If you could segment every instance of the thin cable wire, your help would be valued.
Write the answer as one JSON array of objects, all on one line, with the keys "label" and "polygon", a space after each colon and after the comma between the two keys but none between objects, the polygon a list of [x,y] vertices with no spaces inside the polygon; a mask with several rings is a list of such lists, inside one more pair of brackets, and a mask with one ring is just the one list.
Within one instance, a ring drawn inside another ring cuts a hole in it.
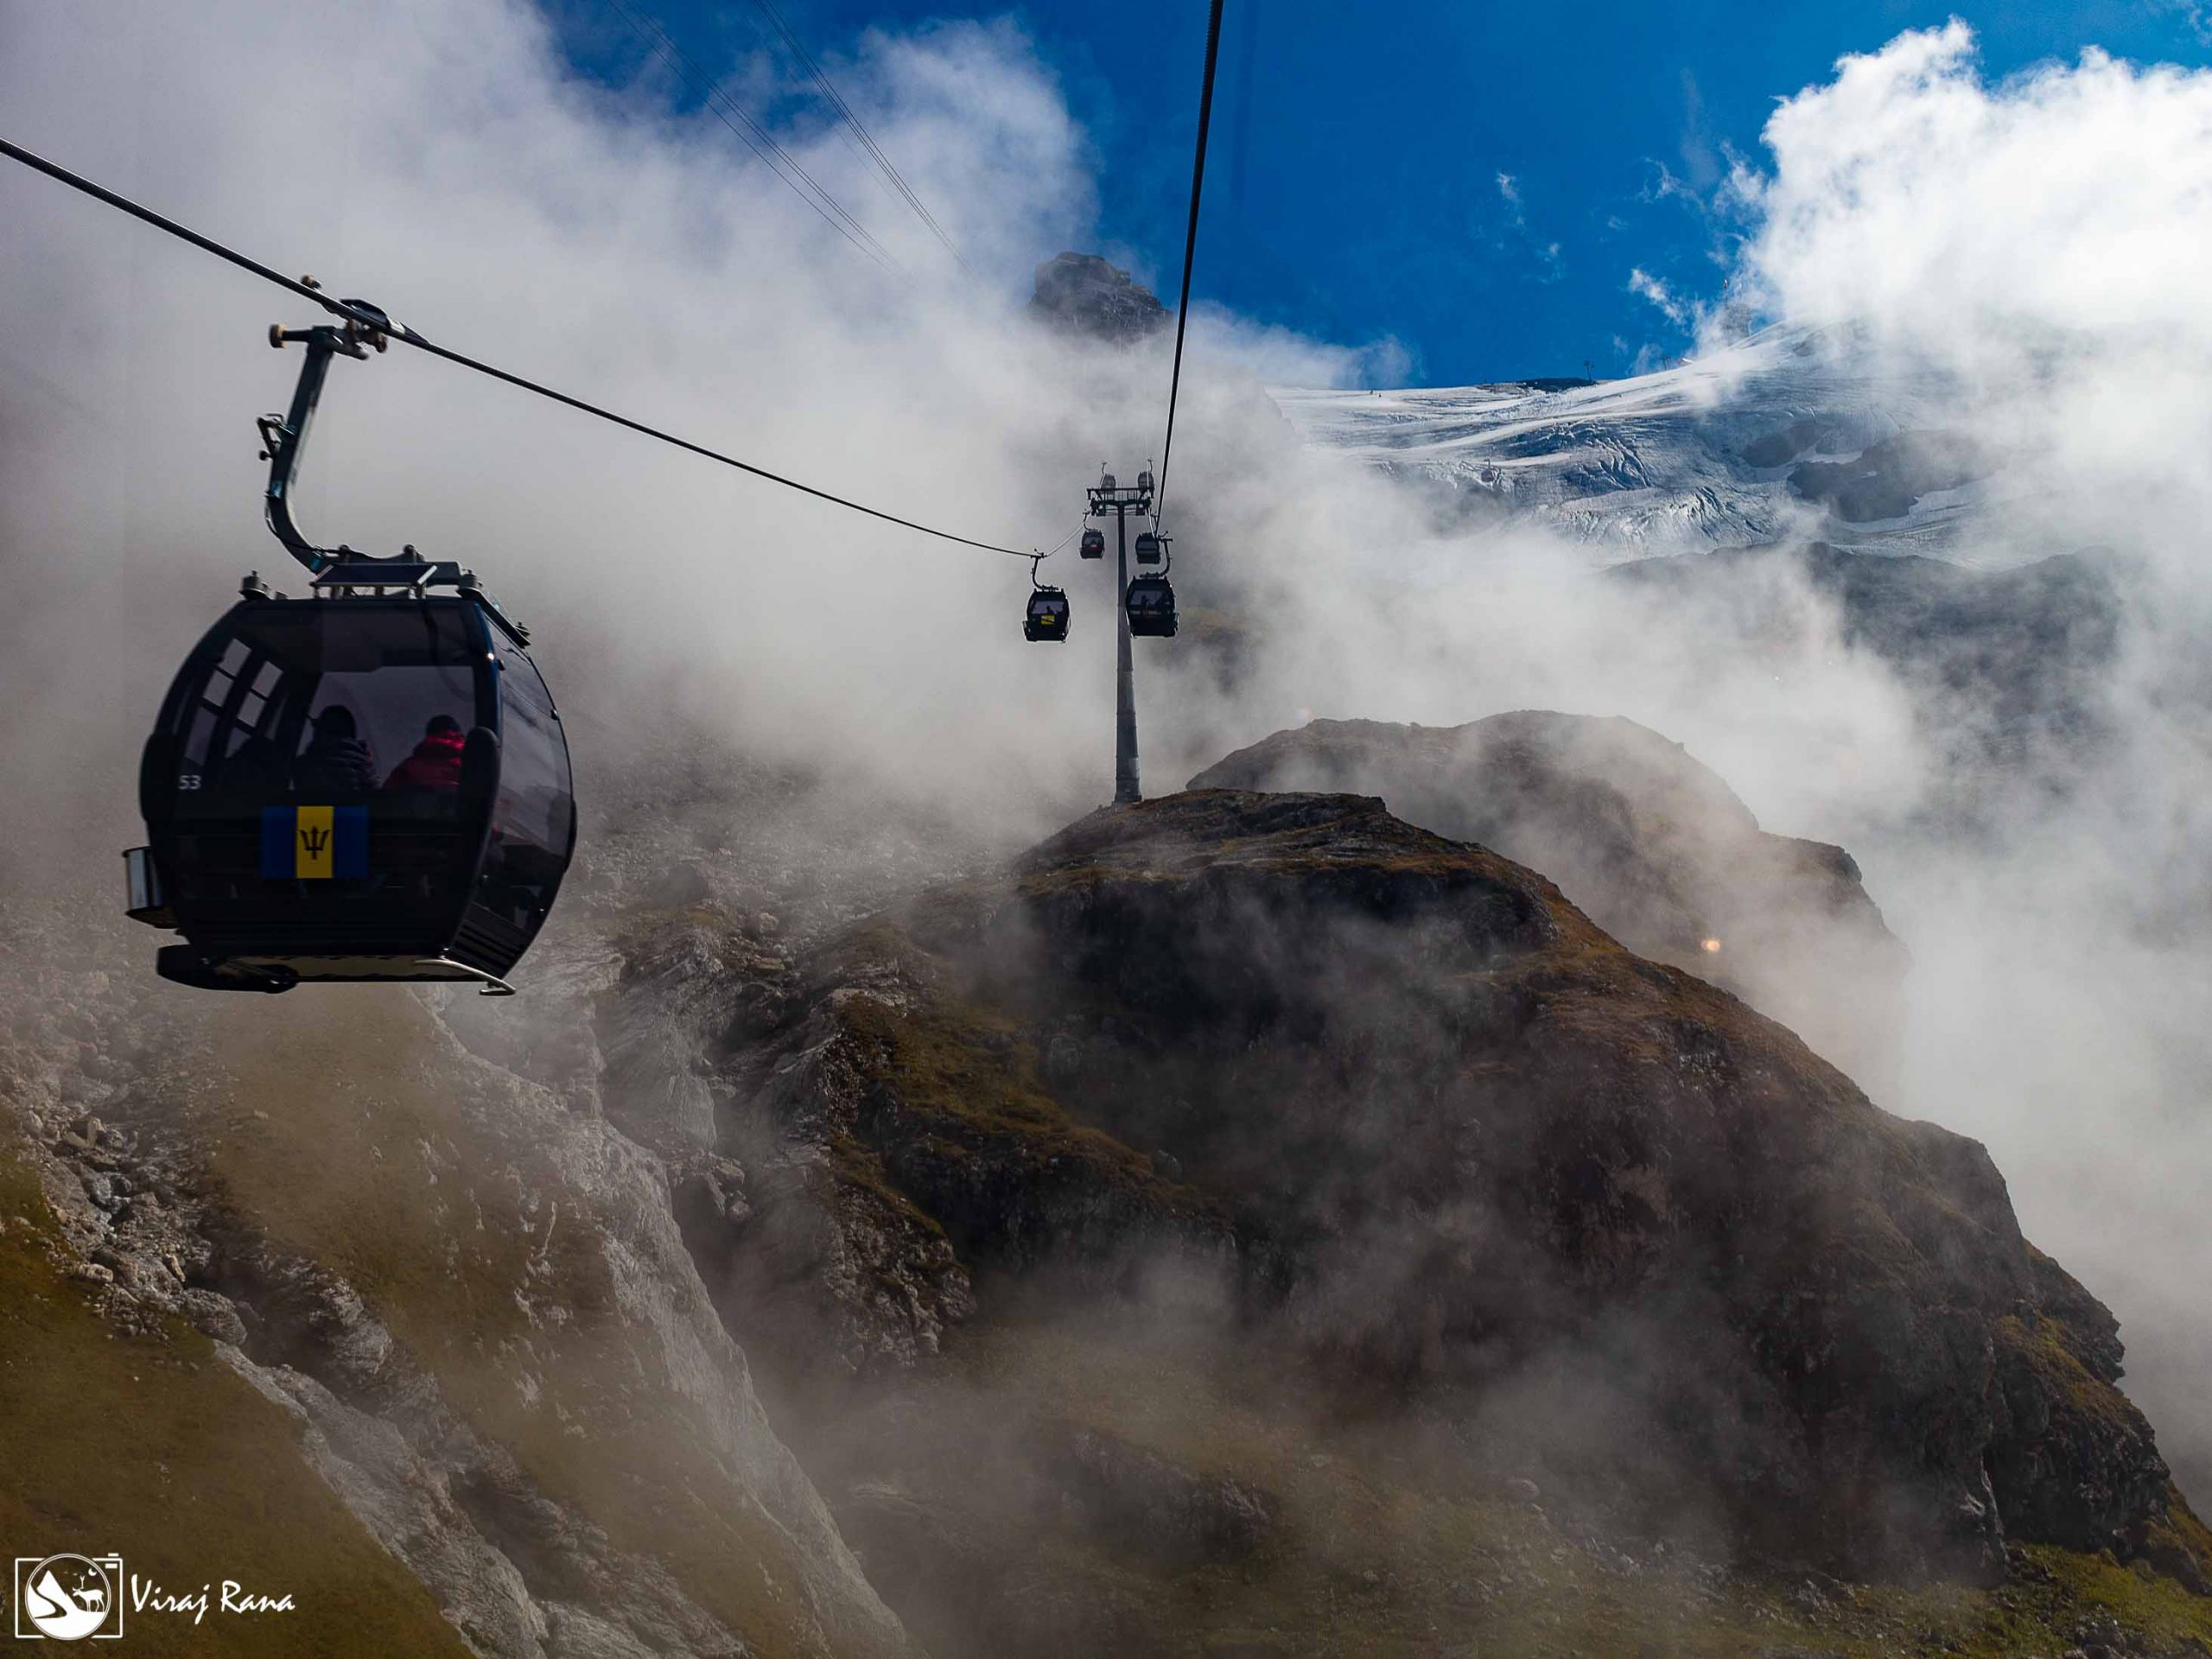
[{"label": "thin cable wire", "polygon": [[1224,4],[1224,0],[1211,0],[1196,142],[1194,164],[1166,427],[1154,498],[1154,518],[1157,523],[1162,508],[1167,479],[1192,272]]},{"label": "thin cable wire", "polygon": [[888,182],[968,275],[975,274],[959,248],[901,175],[770,0],[755,0],[756,8],[768,19],[785,45],[855,136]]},{"label": "thin cable wire", "polygon": [[[887,271],[902,269],[893,256],[758,122],[692,66],[664,28],[649,22],[621,0],[609,1],[651,48],[666,56],[681,77],[707,107],[796,194],[858,249]],[[741,129],[725,111],[725,106],[744,124]]]},{"label": "thin cable wire", "polygon": [[984,543],[894,515],[741,460],[436,344],[381,313],[334,298],[0,137],[0,153],[282,288],[339,317],[347,319],[441,359],[699,456],[839,506],[952,543],[1027,560],[1036,556],[1033,551]]}]

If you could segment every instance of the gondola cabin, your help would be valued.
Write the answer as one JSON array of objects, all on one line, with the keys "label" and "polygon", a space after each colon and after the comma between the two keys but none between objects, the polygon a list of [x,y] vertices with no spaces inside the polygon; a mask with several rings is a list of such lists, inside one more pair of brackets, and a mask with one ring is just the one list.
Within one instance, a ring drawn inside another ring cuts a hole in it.
[{"label": "gondola cabin", "polygon": [[1131,635],[1148,637],[1173,637],[1179,629],[1174,592],[1169,580],[1163,574],[1133,576],[1125,591],[1125,609]]},{"label": "gondola cabin", "polygon": [[1025,639],[1031,642],[1065,640],[1068,633],[1071,613],[1065,592],[1056,587],[1043,587],[1032,591],[1027,601],[1025,620]]},{"label": "gondola cabin", "polygon": [[1140,533],[1135,540],[1134,550],[1137,562],[1142,565],[1154,565],[1160,563],[1162,558],[1161,537],[1149,531]]},{"label": "gondola cabin", "polygon": [[1088,528],[1082,532],[1079,546],[1079,556],[1084,559],[1100,559],[1104,556],[1105,545],[1103,531],[1096,528]]},{"label": "gondola cabin", "polygon": [[162,976],[202,988],[278,991],[309,981],[464,981],[497,991],[547,918],[574,851],[576,823],[569,751],[557,710],[518,629],[465,577],[458,594],[430,594],[407,580],[453,567],[385,569],[379,561],[378,588],[288,601],[250,579],[243,599],[201,639],[171,686],[143,756],[138,789],[149,844],[129,854],[133,917],[181,931],[185,942],[157,953]]}]

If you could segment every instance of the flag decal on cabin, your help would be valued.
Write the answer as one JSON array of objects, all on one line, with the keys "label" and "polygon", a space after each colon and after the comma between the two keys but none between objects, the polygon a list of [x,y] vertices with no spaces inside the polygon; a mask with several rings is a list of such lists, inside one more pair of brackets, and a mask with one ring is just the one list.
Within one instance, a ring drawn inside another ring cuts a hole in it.
[{"label": "flag decal on cabin", "polygon": [[276,879],[365,878],[367,874],[367,809],[364,806],[303,806],[264,807],[262,816],[260,868],[263,876]]}]

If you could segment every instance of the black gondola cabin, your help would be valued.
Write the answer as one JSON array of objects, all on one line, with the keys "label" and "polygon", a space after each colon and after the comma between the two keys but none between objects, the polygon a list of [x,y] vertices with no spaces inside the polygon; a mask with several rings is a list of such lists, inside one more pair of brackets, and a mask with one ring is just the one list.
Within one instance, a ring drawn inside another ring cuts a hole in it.
[{"label": "black gondola cabin", "polygon": [[1032,642],[1065,640],[1068,633],[1071,611],[1065,591],[1056,587],[1043,587],[1032,591],[1027,601],[1025,620],[1025,639]]},{"label": "black gondola cabin", "polygon": [[207,988],[280,990],[302,981],[459,980],[499,988],[547,918],[574,849],[576,825],[569,752],[557,710],[516,628],[483,600],[396,590],[296,601],[248,595],[201,640],[173,683],[141,761],[140,797],[149,845],[131,854],[134,916],[181,931],[187,943],[158,953],[162,976]]}]

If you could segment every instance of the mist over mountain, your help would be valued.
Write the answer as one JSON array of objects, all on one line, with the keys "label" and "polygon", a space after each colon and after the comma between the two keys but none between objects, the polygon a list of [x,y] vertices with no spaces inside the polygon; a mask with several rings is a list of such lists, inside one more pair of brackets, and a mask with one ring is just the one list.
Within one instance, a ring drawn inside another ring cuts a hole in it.
[{"label": "mist over mountain", "polygon": [[1547,869],[1580,909],[1638,953],[1683,968],[1773,1014],[1877,1096],[1895,1097],[1903,1041],[1909,956],[1865,892],[1858,868],[1844,849],[1766,834],[1723,781],[1664,738],[1630,722],[1517,710],[1454,728],[1407,728],[1375,722],[1318,721],[1230,755],[1191,780],[1191,787],[1373,792],[1406,820]]},{"label": "mist over mountain", "polygon": [[[115,887],[146,732],[168,677],[250,569],[270,574],[251,418],[289,390],[258,287],[26,173],[1,175],[0,489],[0,693],[32,715],[0,728],[0,1525],[23,1551],[109,1553],[181,1586],[249,1563],[307,1611],[232,1637],[270,1651],[580,1656],[694,1654],[2196,1652],[2212,1645],[2203,1183],[2212,1170],[2212,859],[2202,524],[2212,511],[2212,315],[2190,256],[2206,236],[2212,80],[2092,57],[1989,85],[1961,26],[1904,35],[1789,97],[1726,190],[1732,284],[1694,359],[1623,381],[1375,391],[1382,355],[1196,308],[1168,509],[1185,634],[1137,646],[1144,803],[1099,810],[1109,778],[1114,601],[1099,565],[1051,560],[1073,608],[1066,645],[1025,643],[1026,559],[925,543],[399,351],[333,370],[305,506],[335,540],[464,558],[530,626],[575,758],[582,833],[566,888],[510,1000],[388,986],[228,997],[162,982]],[[1053,70],[1008,20],[871,32],[837,73],[969,264],[903,219],[881,226],[887,271],[742,157],[658,58],[624,84],[581,80],[544,14],[500,0],[349,13],[375,51],[334,54],[325,16],[224,3],[11,14],[0,78],[10,136],[466,349],[797,476],[1019,550],[1063,542],[1102,458],[1130,474],[1155,451],[1173,342],[1158,301],[1098,246],[1086,136]],[[848,200],[876,182],[834,130],[791,129],[791,153]],[[270,191],[270,157],[327,188]]]}]

